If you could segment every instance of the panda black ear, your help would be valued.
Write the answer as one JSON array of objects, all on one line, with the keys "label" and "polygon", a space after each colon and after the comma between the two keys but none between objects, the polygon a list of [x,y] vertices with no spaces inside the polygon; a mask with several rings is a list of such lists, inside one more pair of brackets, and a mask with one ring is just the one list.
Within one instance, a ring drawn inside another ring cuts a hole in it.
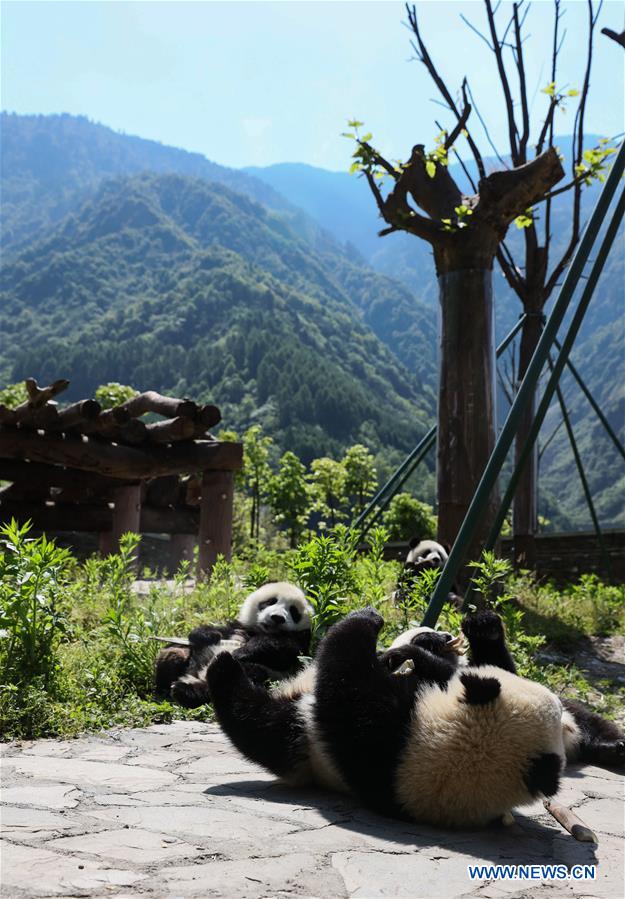
[{"label": "panda black ear", "polygon": [[417,537],[412,537],[410,541],[409,542],[409,548],[412,549],[416,547],[421,541],[421,538]]},{"label": "panda black ear", "polygon": [[448,543],[441,543],[440,545],[444,548],[448,555],[451,553],[451,545]]}]

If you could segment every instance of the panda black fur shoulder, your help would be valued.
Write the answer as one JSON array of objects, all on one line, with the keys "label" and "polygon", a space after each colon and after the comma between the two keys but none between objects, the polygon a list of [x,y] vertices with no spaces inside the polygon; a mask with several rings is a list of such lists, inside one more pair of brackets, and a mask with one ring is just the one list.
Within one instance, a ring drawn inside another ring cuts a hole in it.
[{"label": "panda black fur shoulder", "polygon": [[[563,738],[567,761],[584,763],[613,768],[625,768],[625,736],[613,722],[603,718],[581,702],[564,698],[562,702],[564,710],[562,716]],[[464,619],[462,627],[470,642],[471,652],[470,664],[477,666],[489,664],[516,674],[516,666],[505,641],[505,635],[500,617],[489,610],[483,610]],[[384,664],[392,671],[398,670],[405,661],[411,658],[413,646],[425,649],[459,668],[467,665],[468,661],[462,654],[461,638],[425,627],[418,627],[398,635],[382,658]]]},{"label": "panda black fur shoulder", "polygon": [[220,626],[204,625],[194,629],[189,635],[189,648],[169,647],[160,653],[156,661],[156,687],[159,692],[169,694],[181,705],[192,708],[211,701],[205,671],[218,654],[227,650],[246,665],[249,675],[260,682],[281,678],[299,668],[298,656],[308,654],[310,644],[312,609],[301,589],[289,582],[273,582],[262,586],[247,596],[242,605],[237,619]]},{"label": "panda black fur shoulder", "polygon": [[513,808],[556,793],[564,760],[561,702],[547,689],[492,666],[458,672],[454,664],[420,647],[412,647],[410,670],[404,675],[394,674],[376,653],[376,640],[384,620],[372,609],[354,613],[332,627],[320,644],[315,666],[270,692],[252,683],[240,663],[229,654],[221,654],[208,669],[207,678],[219,722],[236,747],[251,759],[293,784],[310,783],[354,792],[370,809],[427,823],[459,827],[484,824],[508,814]]}]

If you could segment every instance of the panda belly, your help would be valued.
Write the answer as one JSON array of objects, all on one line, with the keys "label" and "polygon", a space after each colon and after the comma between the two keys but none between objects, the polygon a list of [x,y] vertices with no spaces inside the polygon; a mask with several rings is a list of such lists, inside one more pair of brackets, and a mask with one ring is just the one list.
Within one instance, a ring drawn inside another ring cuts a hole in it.
[{"label": "panda belly", "polygon": [[525,778],[533,759],[545,754],[553,754],[564,760],[562,733],[562,710],[559,700],[545,688],[498,669],[487,666],[480,668],[480,676],[497,678],[501,684],[501,693],[495,700],[483,705],[467,704],[459,675],[450,682],[446,691],[434,686],[428,687],[417,699],[404,750],[397,769],[395,781],[396,799],[402,810],[418,821],[451,827],[482,826],[520,806],[534,803],[536,796],[529,791]]}]

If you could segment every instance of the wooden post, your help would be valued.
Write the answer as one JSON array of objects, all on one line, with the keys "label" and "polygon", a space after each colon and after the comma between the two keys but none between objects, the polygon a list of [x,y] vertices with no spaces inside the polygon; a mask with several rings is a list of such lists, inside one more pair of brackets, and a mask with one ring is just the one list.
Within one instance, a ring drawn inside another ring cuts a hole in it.
[{"label": "wooden post", "polygon": [[222,555],[229,561],[231,557],[231,542],[234,480],[232,471],[211,471],[204,471],[202,483],[202,492],[200,508],[199,551],[197,577],[199,579],[209,574],[218,555]]},{"label": "wooden post", "polygon": [[170,575],[176,573],[182,561],[192,562],[194,550],[196,543],[196,537],[192,534],[171,534],[169,542],[170,547],[169,564]]},{"label": "wooden post", "polygon": [[119,548],[119,540],[122,535],[130,531],[140,534],[141,502],[141,485],[118,487],[114,492],[114,504],[112,528],[110,532],[103,532],[100,537],[100,553],[105,554],[117,552]]}]

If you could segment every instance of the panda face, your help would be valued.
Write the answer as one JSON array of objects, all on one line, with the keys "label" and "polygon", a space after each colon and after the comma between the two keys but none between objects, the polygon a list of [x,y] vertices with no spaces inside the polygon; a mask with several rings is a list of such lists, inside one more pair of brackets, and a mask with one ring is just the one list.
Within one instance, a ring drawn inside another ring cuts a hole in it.
[{"label": "panda face", "polygon": [[239,617],[241,623],[248,626],[256,626],[267,632],[294,631],[310,630],[311,625],[312,609],[307,601],[303,592],[296,586],[287,582],[277,582],[264,585],[247,597],[242,607]]},{"label": "panda face", "polygon": [[447,560],[448,554],[445,548],[437,542],[432,540],[422,540],[411,546],[406,558],[406,564],[418,565],[425,562],[431,563],[431,567],[442,567]]},{"label": "panda face", "polygon": [[257,625],[268,632],[284,630],[296,630],[303,617],[303,613],[299,604],[279,595],[261,601],[258,606]]}]

